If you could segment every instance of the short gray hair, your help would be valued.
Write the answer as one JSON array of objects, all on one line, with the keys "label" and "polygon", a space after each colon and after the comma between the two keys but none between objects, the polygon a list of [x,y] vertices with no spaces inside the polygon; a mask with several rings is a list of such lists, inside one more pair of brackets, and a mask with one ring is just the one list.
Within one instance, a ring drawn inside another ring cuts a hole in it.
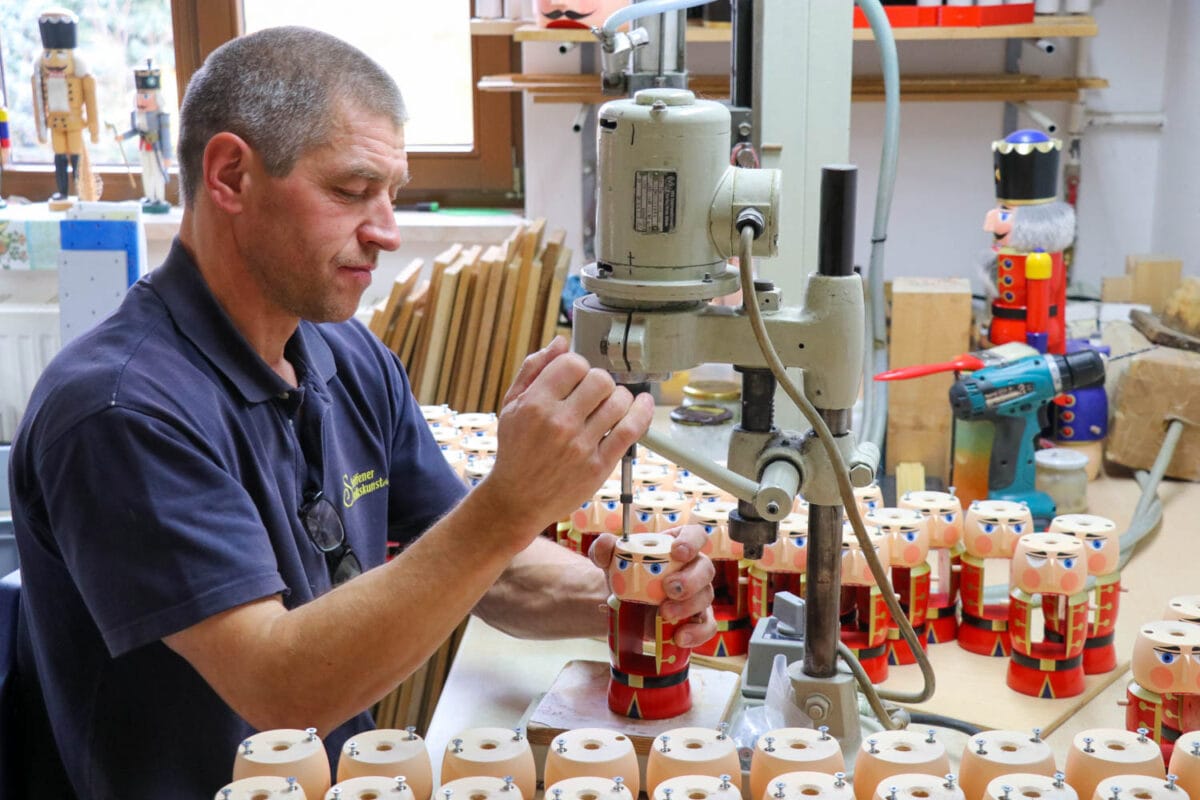
[{"label": "short gray hair", "polygon": [[179,148],[181,192],[185,205],[191,206],[200,185],[204,149],[215,134],[230,131],[245,140],[261,158],[270,176],[286,176],[305,151],[326,141],[330,135],[339,101],[371,110],[402,126],[407,119],[404,102],[395,81],[377,63],[360,50],[329,34],[296,25],[266,29],[231,40],[212,52],[190,80],[181,106]]}]

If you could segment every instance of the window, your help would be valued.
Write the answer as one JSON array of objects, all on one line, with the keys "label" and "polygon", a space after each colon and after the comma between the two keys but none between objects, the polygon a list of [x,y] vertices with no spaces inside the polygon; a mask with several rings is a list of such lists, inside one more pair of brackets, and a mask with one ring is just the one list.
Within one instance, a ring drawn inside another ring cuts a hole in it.
[{"label": "window", "polygon": [[[335,5],[323,0],[59,0],[80,15],[80,52],[88,59],[97,78],[101,119],[126,129],[133,102],[133,68],[150,55],[163,70],[164,93],[174,109],[188,79],[210,51],[241,32],[278,24],[305,24],[327,30],[365,49],[396,75],[412,117],[406,129],[412,181],[404,192],[404,201],[434,200],[482,205],[512,205],[520,201],[515,191],[520,131],[519,95],[481,93],[474,88],[482,75],[517,71],[517,50],[506,36],[470,36],[468,0],[343,0]],[[4,80],[14,137],[14,161],[4,173],[2,193],[44,200],[53,190],[52,150],[34,140],[28,86],[34,57],[42,51],[36,22],[46,0],[22,0],[0,3],[0,76]],[[89,145],[94,170],[105,179],[104,199],[139,197],[141,190],[130,186],[110,129],[104,129],[100,145]],[[131,145],[125,142],[130,161],[136,161]],[[328,11],[336,5],[339,13],[332,19]]]}]

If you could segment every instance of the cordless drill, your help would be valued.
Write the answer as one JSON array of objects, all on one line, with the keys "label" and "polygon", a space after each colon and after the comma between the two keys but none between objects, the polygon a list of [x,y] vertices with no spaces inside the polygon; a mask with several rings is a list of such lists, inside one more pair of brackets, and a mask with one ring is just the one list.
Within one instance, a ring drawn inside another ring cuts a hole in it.
[{"label": "cordless drill", "polygon": [[950,388],[949,397],[955,418],[966,421],[992,421],[995,432],[990,458],[988,480],[988,498],[1026,502],[1035,520],[1050,520],[1055,514],[1055,504],[1048,494],[1036,490],[1034,458],[1036,436],[1047,423],[1046,414],[1047,406],[1056,396],[1077,389],[1101,384],[1105,378],[1105,363],[1097,352],[1089,350],[1065,355],[1032,355],[980,368],[958,379]]}]

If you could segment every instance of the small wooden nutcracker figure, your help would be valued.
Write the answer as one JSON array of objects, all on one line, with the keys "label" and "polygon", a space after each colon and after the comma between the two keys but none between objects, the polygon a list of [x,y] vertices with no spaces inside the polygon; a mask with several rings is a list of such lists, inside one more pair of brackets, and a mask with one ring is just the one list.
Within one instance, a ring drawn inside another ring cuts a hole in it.
[{"label": "small wooden nutcracker figure", "polygon": [[1200,624],[1178,620],[1166,620],[1147,623],[1139,628],[1131,662],[1131,671],[1134,679],[1127,687],[1126,728],[1130,730],[1146,729],[1149,737],[1160,744],[1165,759],[1170,760],[1174,744],[1183,732],[1200,729],[1200,716],[1197,712],[1196,700],[1200,699]]},{"label": "small wooden nutcracker figure", "polygon": [[715,570],[712,586],[714,594],[712,606],[718,630],[712,639],[693,649],[698,654],[712,656],[746,655],[753,627],[748,609],[748,591],[747,562],[743,561],[743,545],[730,539],[728,528],[728,514],[737,507],[736,502],[714,500],[693,503],[688,524],[702,525],[708,538],[701,551],[710,558]]},{"label": "small wooden nutcracker figure", "polygon": [[[11,141],[8,120],[8,113],[7,109],[4,105],[0,104],[0,178],[2,178],[3,170],[3,165],[10,163],[11,157]],[[7,204],[2,195],[0,195],[0,208],[4,208]]]},{"label": "small wooden nutcracker figure", "polygon": [[999,206],[988,213],[983,228],[994,235],[997,298],[993,301],[989,339],[995,346],[1015,341],[1027,344],[1044,353],[1065,353],[1066,270],[1061,252],[1074,241],[1075,219],[1073,207],[1057,200],[1058,166],[1063,143],[1036,130],[1019,130],[992,144],[996,195]]},{"label": "small wooden nutcracker figure", "polygon": [[629,5],[631,0],[537,0],[536,18],[539,26],[547,28],[574,28],[589,29],[602,26],[608,17],[618,9]]},{"label": "small wooden nutcracker figure", "polygon": [[934,644],[952,641],[957,637],[958,623],[957,616],[961,557],[965,549],[962,540],[962,508],[960,500],[952,493],[930,491],[906,492],[899,500],[898,507],[919,510],[928,520],[931,550],[935,551],[936,574],[932,576],[927,622],[928,626],[927,643]]},{"label": "small wooden nutcracker figure", "polygon": [[[844,588],[841,615],[841,640],[856,656],[873,683],[880,683],[888,678],[887,645],[890,615],[885,601],[856,535],[852,529],[844,526],[841,557],[841,581]],[[890,546],[887,536],[876,527],[868,523],[866,529],[875,552],[885,572],[890,568]]]},{"label": "small wooden nutcracker figure", "polygon": [[170,120],[170,115],[162,110],[161,93],[161,73],[148,58],[145,67],[134,71],[136,89],[136,110],[131,112],[130,129],[119,135],[120,141],[138,136],[138,149],[140,154],[144,196],[142,202],[143,211],[156,214],[169,212],[170,206],[165,199],[165,187],[169,178],[168,172],[173,154]]},{"label": "small wooden nutcracker figure", "polygon": [[607,480],[590,500],[586,501],[572,514],[563,544],[570,550],[585,555],[589,553],[592,544],[601,533],[620,534],[622,522],[621,493],[619,480]]},{"label": "small wooden nutcracker figure", "polygon": [[[891,582],[899,601],[922,646],[925,642],[929,598],[931,569],[926,559],[929,551],[929,520],[917,510],[898,508],[881,508],[870,512],[866,518],[867,524],[877,527],[888,539],[891,568]],[[913,664],[916,658],[907,642],[902,638],[898,621],[894,620],[888,631],[888,663],[892,665]]]},{"label": "small wooden nutcracker figure", "polygon": [[32,95],[35,127],[39,143],[46,143],[48,130],[54,155],[56,190],[50,199],[61,204],[68,195],[68,164],[74,176],[77,191],[83,191],[80,172],[80,158],[84,154],[83,129],[88,129],[92,143],[99,143],[100,116],[97,105],[95,81],[86,63],[76,52],[78,19],[74,13],[64,8],[54,7],[39,14],[39,31],[44,50],[35,63],[32,76]]},{"label": "small wooden nutcracker figure", "polygon": [[792,512],[780,522],[776,540],[764,546],[763,555],[760,559],[749,562],[747,571],[749,607],[752,624],[757,625],[759,619],[770,615],[776,592],[787,591],[801,597],[805,596],[807,560],[808,517],[807,509]]},{"label": "small wooden nutcracker figure", "polygon": [[[1075,536],[1083,542],[1088,575],[1094,579],[1094,586],[1089,593],[1089,619],[1083,655],[1084,674],[1098,674],[1108,672],[1115,668],[1117,660],[1114,641],[1120,594],[1120,575],[1119,571],[1120,543],[1115,523],[1103,517],[1085,514],[1069,514],[1055,517],[1048,530]],[[1052,641],[1062,641],[1062,621],[1057,616],[1060,603],[1050,602],[1043,609],[1046,626],[1046,638]]]},{"label": "small wooden nutcracker figure", "polygon": [[669,557],[673,537],[660,533],[640,533],[618,538],[608,572],[612,594],[609,598],[609,642],[611,674],[607,696],[609,708],[615,713],[638,719],[665,719],[685,713],[692,706],[688,675],[691,650],[677,646],[673,637],[678,623],[667,622],[659,612],[659,606],[666,598],[665,580],[682,566]]},{"label": "small wooden nutcracker figure", "polygon": [[960,597],[962,617],[957,640],[960,646],[971,652],[994,657],[1006,657],[1012,652],[1008,628],[1009,604],[1007,600],[993,603],[986,603],[984,570],[986,559],[1011,559],[1016,541],[1023,535],[1033,531],[1032,516],[1027,506],[1012,501],[985,500],[973,502],[968,507],[963,527],[964,552],[961,561]]},{"label": "small wooden nutcracker figure", "polygon": [[[1020,693],[1041,698],[1063,698],[1081,694],[1085,688],[1082,659],[1088,619],[1087,594],[1084,590],[1087,576],[1083,542],[1072,536],[1059,533],[1030,533],[1019,538],[1011,560],[1009,624],[1012,651],[1006,679],[1009,687]],[[1051,599],[1059,603],[1056,619],[1060,620],[1061,640],[1035,642],[1033,632],[1033,612]]]}]

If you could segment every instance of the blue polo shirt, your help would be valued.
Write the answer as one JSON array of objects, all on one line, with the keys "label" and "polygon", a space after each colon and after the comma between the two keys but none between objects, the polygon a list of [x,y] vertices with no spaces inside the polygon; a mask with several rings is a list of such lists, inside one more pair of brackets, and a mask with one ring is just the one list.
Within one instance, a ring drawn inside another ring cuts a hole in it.
[{"label": "blue polo shirt", "polygon": [[[466,489],[444,460],[420,412],[398,359],[359,323],[301,324],[285,350],[300,380],[293,389],[256,355],[218,304],[187,251],[176,241],[163,265],[131,288],[116,314],[65,347],[49,366],[35,389],[13,445],[10,484],[30,639],[60,755],[80,798],[210,797],[229,779],[237,744],[253,732],[186,662],[160,641],[216,613],[256,599],[280,594],[290,610],[330,589],[329,567],[301,524],[298,508],[318,488],[334,503],[354,552],[367,570],[384,562],[387,539],[410,542],[461,499]],[[325,738],[332,758],[349,736],[373,725],[365,712]],[[293,668],[307,669],[309,656],[299,652]]]}]

